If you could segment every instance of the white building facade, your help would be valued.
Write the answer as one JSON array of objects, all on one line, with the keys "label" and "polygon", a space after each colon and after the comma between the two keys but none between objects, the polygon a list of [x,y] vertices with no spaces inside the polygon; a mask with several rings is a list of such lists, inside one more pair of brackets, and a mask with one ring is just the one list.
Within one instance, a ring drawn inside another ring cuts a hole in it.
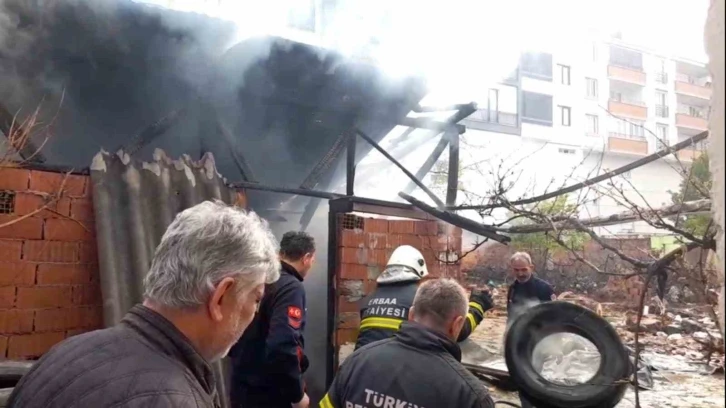
[{"label": "white building facade", "polygon": [[[463,175],[467,189],[484,193],[497,177],[479,168],[472,172],[469,163],[488,162],[492,169],[511,169],[509,178],[515,181],[509,199],[538,194],[580,181],[622,166],[656,151],[665,143],[672,145],[706,130],[711,87],[705,64],[660,54],[613,39],[601,41],[583,40],[558,49],[524,53],[516,75],[491,89],[485,100],[479,102],[480,110],[465,121],[467,128],[462,149]],[[656,207],[671,204],[671,191],[678,191],[683,172],[704,148],[699,144],[681,151],[677,159],[671,156],[633,170],[613,180],[635,204]],[[586,197],[574,193],[570,198],[584,200],[581,217],[601,216],[626,211],[626,207],[599,191],[591,190]],[[600,228],[600,233],[606,235],[638,234],[647,235],[663,233],[642,222]]]}]

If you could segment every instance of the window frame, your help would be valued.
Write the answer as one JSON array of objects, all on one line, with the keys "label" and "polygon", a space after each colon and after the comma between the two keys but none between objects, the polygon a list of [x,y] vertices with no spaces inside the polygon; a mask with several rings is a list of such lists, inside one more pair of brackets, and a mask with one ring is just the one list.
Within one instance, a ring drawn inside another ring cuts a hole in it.
[{"label": "window frame", "polygon": [[[599,84],[597,79],[595,78],[585,77],[586,83],[586,97],[587,99],[596,100],[599,98]],[[591,88],[590,86],[592,82],[593,88],[592,86],[593,93],[590,93]]]},{"label": "window frame", "polygon": [[[586,127],[586,134],[589,135],[598,135],[600,134],[599,127],[599,116],[595,114],[587,114],[585,115],[586,119],[585,123]],[[590,123],[590,119],[594,119],[593,124],[594,131],[590,131],[589,127]]]},{"label": "window frame", "polygon": [[[557,64],[560,72],[560,82],[562,85],[569,86],[571,85],[571,67],[568,65],[561,64]],[[566,72],[566,77],[565,75]]]},{"label": "window frame", "polygon": [[[560,125],[566,127],[570,127],[572,126],[572,122],[571,107],[566,106],[562,105],[558,105],[558,108],[560,112]],[[565,112],[567,113],[566,118],[567,116],[567,123],[565,123]]]}]

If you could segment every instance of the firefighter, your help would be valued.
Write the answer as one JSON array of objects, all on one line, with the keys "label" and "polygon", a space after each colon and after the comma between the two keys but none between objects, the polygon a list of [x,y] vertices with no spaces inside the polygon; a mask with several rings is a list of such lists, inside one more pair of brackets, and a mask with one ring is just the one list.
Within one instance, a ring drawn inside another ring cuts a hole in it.
[{"label": "firefighter", "polygon": [[327,393],[319,404],[321,408],[374,407],[386,408],[391,407],[413,408],[417,407],[444,408],[493,408],[494,404],[485,386],[460,363],[461,351],[456,342],[460,331],[467,320],[468,302],[464,288],[452,279],[436,279],[420,284],[410,309],[411,319],[403,323],[398,331],[390,338],[362,347],[347,358],[338,371]]},{"label": "firefighter", "polygon": [[[377,279],[377,287],[374,293],[363,301],[360,312],[361,323],[355,349],[359,348],[373,342],[391,337],[397,332],[402,322],[406,321],[419,283],[428,273],[425,261],[420,251],[410,245],[403,245],[395,249],[391,256],[385,269]],[[469,337],[483,319],[485,312],[493,308],[493,301],[488,291],[473,290],[469,302],[469,310],[458,339],[459,343]]]},{"label": "firefighter", "polygon": [[259,305],[258,313],[252,323],[229,353],[232,364],[232,381],[230,398],[233,408],[308,408],[309,402],[302,376],[309,364],[304,352],[304,343],[303,334],[305,327],[306,301],[303,280],[313,266],[315,258],[315,243],[311,236],[303,232],[286,232],[280,243],[281,274],[278,281],[265,287],[264,295]]}]

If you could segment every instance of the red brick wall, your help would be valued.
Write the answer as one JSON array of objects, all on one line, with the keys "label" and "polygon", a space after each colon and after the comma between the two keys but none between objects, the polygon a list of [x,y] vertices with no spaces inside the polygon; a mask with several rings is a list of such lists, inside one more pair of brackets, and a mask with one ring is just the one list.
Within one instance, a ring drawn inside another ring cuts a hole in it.
[{"label": "red brick wall", "polygon": [[[89,191],[90,181],[89,176],[75,175],[66,176],[60,173],[2,167],[0,171],[0,191],[6,198],[0,217],[0,359],[33,359],[41,355],[56,343],[70,336],[102,327],[102,309],[97,262],[93,208]],[[61,197],[56,203],[41,211],[46,199],[57,195]],[[61,186],[65,178],[65,183],[61,192]],[[1,226],[19,220],[11,225]]]},{"label": "red brick wall", "polygon": [[339,216],[337,228],[338,236],[337,240],[338,246],[336,280],[338,313],[335,343],[336,347],[356,340],[360,320],[357,302],[375,289],[375,279],[383,270],[393,250],[401,245],[411,245],[420,250],[425,258],[431,278],[446,277],[461,279],[459,264],[441,263],[439,259],[447,259],[446,253],[455,254],[453,261],[461,252],[461,229],[434,221],[390,220],[371,218],[365,218],[351,214],[344,214]]}]

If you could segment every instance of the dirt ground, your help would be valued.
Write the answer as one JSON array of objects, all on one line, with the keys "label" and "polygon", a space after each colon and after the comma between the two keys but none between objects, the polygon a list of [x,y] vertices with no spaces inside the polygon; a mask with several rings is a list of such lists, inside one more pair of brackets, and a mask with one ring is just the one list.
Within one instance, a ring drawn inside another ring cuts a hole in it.
[{"label": "dirt ground", "polygon": [[[705,375],[694,372],[669,372],[659,371],[654,373],[654,389],[640,392],[641,407],[646,408],[687,408],[726,407],[724,375]],[[506,316],[494,314],[489,316],[477,329],[470,338],[475,345],[461,345],[465,355],[464,361],[473,362],[479,362],[484,359],[498,359],[502,354],[502,346],[506,325]],[[490,387],[490,392],[495,400],[503,400],[518,403],[517,394],[500,390],[495,387]],[[631,387],[624,399],[617,408],[628,408],[635,407],[633,391]],[[480,346],[482,350],[477,350],[476,346]]]}]

